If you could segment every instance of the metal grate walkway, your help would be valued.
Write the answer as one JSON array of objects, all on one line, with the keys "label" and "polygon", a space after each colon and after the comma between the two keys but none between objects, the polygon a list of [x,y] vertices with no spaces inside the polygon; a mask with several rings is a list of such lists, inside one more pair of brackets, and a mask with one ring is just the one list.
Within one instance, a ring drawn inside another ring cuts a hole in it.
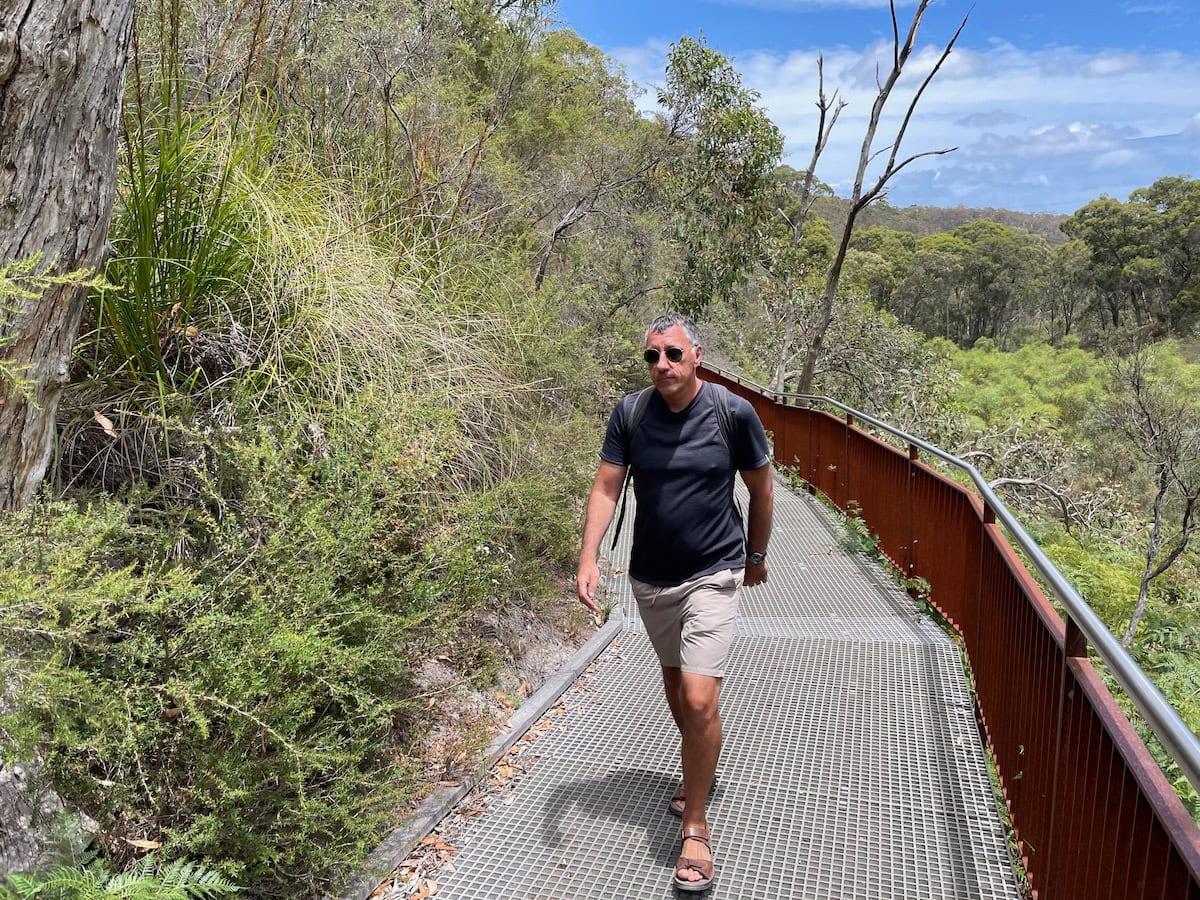
[{"label": "metal grate walkway", "polygon": [[[709,814],[719,872],[708,898],[914,900],[1019,897],[957,649],[875,563],[840,548],[833,522],[818,502],[778,485],[768,585],[743,592],[737,640],[721,697],[726,737]],[[679,780],[678,738],[662,696],[657,662],[642,629],[623,571],[614,571],[611,599],[625,610],[627,629],[563,698],[553,717],[522,748],[524,774],[507,787],[503,800],[456,817],[449,838],[461,850],[438,876],[438,898],[491,898],[495,900],[567,900],[670,897],[680,822],[665,807]]]}]

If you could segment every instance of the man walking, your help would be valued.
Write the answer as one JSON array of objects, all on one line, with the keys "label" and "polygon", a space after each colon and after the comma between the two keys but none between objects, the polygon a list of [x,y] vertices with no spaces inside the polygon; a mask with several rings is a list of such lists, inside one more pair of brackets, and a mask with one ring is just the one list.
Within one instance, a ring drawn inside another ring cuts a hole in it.
[{"label": "man walking", "polygon": [[[671,314],[654,319],[646,334],[644,356],[654,388],[623,397],[611,415],[587,509],[576,587],[580,602],[597,611],[598,551],[622,492],[627,468],[632,470],[636,505],[629,578],[647,633],[660,660],[667,703],[681,735],[683,783],[670,802],[671,810],[682,816],[681,849],[674,877],[678,889],[701,892],[712,885],[715,869],[705,808],[721,747],[720,687],[731,645],[739,588],[767,582],[766,553],[773,513],[773,479],[766,433],[749,403],[719,387],[702,382],[696,374],[703,352],[695,324],[686,316]],[[734,473],[739,471],[750,493],[747,535],[733,498]]]}]

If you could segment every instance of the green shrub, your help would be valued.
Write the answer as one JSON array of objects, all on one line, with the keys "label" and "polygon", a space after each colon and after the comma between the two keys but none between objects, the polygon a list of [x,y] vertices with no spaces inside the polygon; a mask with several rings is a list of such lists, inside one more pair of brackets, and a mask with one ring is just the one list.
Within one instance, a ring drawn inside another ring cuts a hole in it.
[{"label": "green shrub", "polygon": [[368,419],[331,434],[318,453],[306,434],[279,436],[265,428],[211,449],[217,457],[204,503],[191,510],[157,509],[146,495],[89,504],[45,503],[0,520],[0,635],[16,653],[9,675],[19,686],[20,708],[3,722],[21,753],[39,752],[62,795],[97,819],[109,843],[160,836],[170,853],[208,859],[247,883],[288,879],[317,882],[370,849],[409,785],[413,764],[403,753],[417,711],[405,704],[412,691],[409,665],[452,631],[457,619],[492,596],[494,566],[460,564],[474,554],[457,539],[448,514],[426,497],[449,447],[435,421],[401,447]]}]

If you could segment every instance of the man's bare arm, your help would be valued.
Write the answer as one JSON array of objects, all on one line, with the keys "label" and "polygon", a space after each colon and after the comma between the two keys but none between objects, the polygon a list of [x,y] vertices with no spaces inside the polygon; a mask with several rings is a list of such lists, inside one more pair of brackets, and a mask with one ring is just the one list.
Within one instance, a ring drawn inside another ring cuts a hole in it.
[{"label": "man's bare arm", "polygon": [[583,532],[581,555],[576,579],[577,595],[582,603],[593,611],[600,611],[595,599],[599,581],[598,556],[601,541],[612,519],[624,482],[626,468],[602,460],[589,497]]},{"label": "man's bare arm", "polygon": [[[766,553],[773,522],[773,492],[774,482],[772,465],[769,463],[757,469],[742,470],[740,474],[749,491],[747,553]],[[760,564],[746,563],[745,586],[752,586],[766,582],[768,574],[766,561]]]}]

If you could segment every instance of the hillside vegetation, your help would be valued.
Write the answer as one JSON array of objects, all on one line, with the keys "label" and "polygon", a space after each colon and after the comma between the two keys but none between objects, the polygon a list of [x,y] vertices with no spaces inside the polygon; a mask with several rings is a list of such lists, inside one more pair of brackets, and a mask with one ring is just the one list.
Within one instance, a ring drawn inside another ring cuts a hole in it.
[{"label": "hillside vegetation", "polygon": [[[6,759],[36,758],[67,804],[95,820],[107,872],[136,866],[145,853],[204,864],[257,897],[329,891],[436,780],[460,776],[486,738],[486,723],[465,721],[448,741],[429,740],[445,716],[430,665],[463,686],[489,690],[518,645],[511,622],[538,617],[573,635],[588,627],[568,592],[583,502],[611,401],[644,380],[637,353],[646,319],[669,307],[697,314],[712,358],[783,390],[795,387],[845,212],[836,197],[820,197],[799,231],[802,174],[778,165],[783,139],[725,59],[697,40],[673,46],[658,117],[638,115],[634,87],[596,48],[552,23],[541,0],[267,6],[172,1],[142,8],[126,97],[111,256],[93,293],[59,416],[55,463],[35,504],[0,518],[0,634],[9,711],[0,721]],[[869,208],[851,240],[829,330],[816,362],[815,387],[970,458],[990,478],[1190,723],[1200,731],[1200,567],[1192,534],[1200,485],[1200,180],[1162,178],[1124,201],[1100,198],[1064,220],[997,211]],[[30,268],[6,260],[0,285],[8,300],[37,282]],[[1194,811],[1200,806],[1176,770],[1167,769]]]},{"label": "hillside vegetation", "polygon": [[[867,208],[861,218],[860,227],[877,226],[911,234],[919,238],[952,231],[959,227],[975,221],[986,219],[1016,230],[1036,235],[1052,247],[1064,243],[1069,239],[1061,227],[1068,217],[1049,213],[1031,213],[987,207],[973,208],[964,206],[946,207],[911,205],[903,207],[892,206],[884,200]],[[834,232],[840,230],[846,219],[845,201],[831,195],[819,198],[813,209],[826,220]]]}]

